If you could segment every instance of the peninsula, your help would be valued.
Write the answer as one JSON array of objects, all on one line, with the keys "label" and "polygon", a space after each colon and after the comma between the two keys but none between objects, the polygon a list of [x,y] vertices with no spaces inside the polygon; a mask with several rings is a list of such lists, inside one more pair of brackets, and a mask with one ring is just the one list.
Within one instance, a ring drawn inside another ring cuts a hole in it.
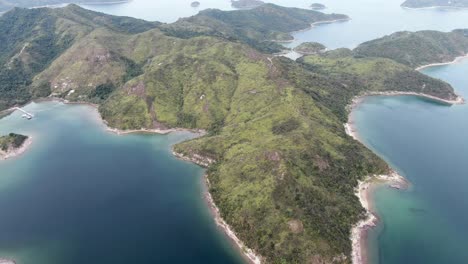
[{"label": "peninsula", "polygon": [[[204,136],[175,145],[173,150],[178,156],[207,166],[210,197],[218,210],[219,222],[242,242],[242,251],[263,263],[352,263],[351,229],[368,216],[355,193],[358,183],[370,175],[390,174],[391,170],[385,162],[349,135],[343,126],[348,120],[348,106],[354,97],[369,93],[387,93],[394,92],[423,94],[449,101],[456,101],[458,97],[451,86],[446,83],[419,73],[414,68],[425,63],[445,62],[450,56],[436,56],[440,50],[429,50],[423,60],[407,60],[397,52],[379,54],[380,41],[363,44],[355,50],[341,49],[308,56],[297,61],[274,55],[283,48],[273,41],[289,36],[291,31],[307,28],[313,23],[340,19],[348,16],[266,4],[253,9],[232,11],[206,10],[194,16],[168,25],[125,17],[116,17],[86,10],[74,5],[56,9],[14,9],[0,17],[0,77],[3,84],[0,88],[0,110],[38,98],[57,97],[71,101],[97,104],[102,117],[109,126],[122,130],[168,130],[178,128],[206,130]],[[422,38],[417,48],[444,41],[450,36],[459,41],[466,41],[465,30],[441,33],[442,39]],[[418,54],[398,43],[396,49],[403,54]]]}]

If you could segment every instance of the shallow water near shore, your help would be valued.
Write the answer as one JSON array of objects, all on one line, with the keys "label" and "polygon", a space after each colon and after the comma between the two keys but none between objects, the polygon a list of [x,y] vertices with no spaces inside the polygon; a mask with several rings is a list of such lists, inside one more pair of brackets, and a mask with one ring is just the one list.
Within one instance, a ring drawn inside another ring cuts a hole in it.
[{"label": "shallow water near shore", "polygon": [[[412,184],[410,190],[401,191],[384,187],[377,188],[373,195],[375,208],[381,219],[379,228],[370,231],[368,240],[370,263],[392,264],[401,263],[468,263],[468,252],[466,248],[468,244],[468,197],[465,192],[468,185],[468,118],[468,105],[448,106],[412,96],[400,96],[396,97],[368,97],[355,110],[353,114],[355,124],[361,138],[366,145],[379,154],[406,176]],[[464,97],[468,98],[468,59],[456,64],[427,68],[423,72],[431,76],[442,79],[452,84],[457,92]]]},{"label": "shallow water near shore", "polygon": [[22,264],[143,263],[242,263],[241,257],[216,226],[203,197],[203,169],[190,163],[178,160],[171,155],[170,145],[191,138],[194,134],[183,132],[164,135],[135,134],[120,136],[107,132],[94,108],[83,105],[67,105],[57,102],[30,103],[25,109],[35,114],[35,118],[29,121],[21,118],[21,114],[17,112],[0,120],[0,134],[13,132],[31,135],[34,142],[23,155],[0,163],[0,257],[11,258]]}]

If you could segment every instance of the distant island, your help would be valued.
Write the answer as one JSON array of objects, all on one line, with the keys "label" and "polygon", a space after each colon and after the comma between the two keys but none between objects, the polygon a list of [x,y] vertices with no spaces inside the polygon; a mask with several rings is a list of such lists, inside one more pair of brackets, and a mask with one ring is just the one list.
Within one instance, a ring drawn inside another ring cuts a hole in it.
[{"label": "distant island", "polygon": [[2,136],[0,138],[0,160],[10,158],[20,154],[24,151],[24,148],[28,146],[27,145],[26,143],[29,138],[29,137],[23,135],[12,133],[8,134],[10,135]]},{"label": "distant island", "polygon": [[468,0],[406,0],[402,5],[402,7],[413,8],[422,8],[437,7],[441,7],[462,8],[468,8]]},{"label": "distant island", "polygon": [[295,48],[294,49],[295,52],[305,55],[309,55],[321,53],[325,51],[327,49],[326,48],[323,44],[315,42],[306,42],[301,44]]},{"label": "distant island", "polygon": [[326,6],[320,3],[312,3],[310,7],[315,10],[322,10],[326,8]]},{"label": "distant island", "polygon": [[132,0],[0,0],[0,12],[4,12],[9,10],[15,7],[30,8],[34,7],[51,6],[55,5],[75,3],[84,4],[106,4],[106,3],[110,4],[115,3],[128,2]]},{"label": "distant island", "polygon": [[257,7],[262,5],[266,3],[260,0],[231,0],[231,3],[232,7],[239,9],[249,9]]},{"label": "distant island", "polygon": [[199,7],[200,6],[200,2],[196,1],[195,1],[191,3],[191,7]]}]

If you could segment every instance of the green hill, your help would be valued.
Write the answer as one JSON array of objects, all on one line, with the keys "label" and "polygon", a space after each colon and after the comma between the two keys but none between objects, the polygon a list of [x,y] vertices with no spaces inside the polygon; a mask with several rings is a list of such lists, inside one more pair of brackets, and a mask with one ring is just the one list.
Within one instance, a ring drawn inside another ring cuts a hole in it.
[{"label": "green hill", "polygon": [[339,20],[348,20],[349,16],[338,14],[325,14],[317,11],[294,8],[288,8],[279,6],[272,4],[265,4],[253,9],[233,11],[223,11],[212,9],[202,11],[197,15],[186,19],[182,19],[175,23],[167,25],[162,28],[165,32],[173,36],[184,38],[200,35],[208,35],[222,37],[231,40],[237,40],[251,45],[266,52],[278,52],[285,48],[270,41],[280,42],[292,40],[291,32],[305,29],[310,27],[312,23]]},{"label": "green hill", "polygon": [[438,7],[450,7],[459,8],[468,7],[468,0],[406,0],[402,5],[403,7],[416,8]]},{"label": "green hill", "polygon": [[389,58],[411,67],[416,67],[433,63],[449,62],[460,56],[468,54],[468,35],[466,30],[456,30],[448,33],[435,31],[399,32],[386,36],[382,38],[363,43],[354,50],[355,56],[368,57],[380,57]]},{"label": "green hill", "polygon": [[388,167],[383,161],[345,133],[343,124],[347,119],[346,107],[354,96],[370,90],[391,90],[425,92],[447,99],[456,97],[450,85],[428,77],[389,59],[353,58],[350,50],[330,51],[319,57],[309,56],[298,62],[259,51],[259,43],[278,33],[307,27],[311,22],[331,17],[311,11],[281,8],[273,5],[265,5],[257,9],[227,12],[210,10],[171,25],[162,25],[134,19],[108,16],[72,6],[61,9],[14,9],[0,18],[0,41],[5,44],[0,47],[0,74],[1,80],[0,109],[38,97],[53,95],[69,100],[98,103],[100,113],[110,126],[122,129],[161,128],[177,127],[207,129],[206,136],[176,145],[173,150],[188,157],[202,156],[216,161],[207,169],[211,193],[223,216],[249,248],[262,255],[266,263],[350,263],[351,246],[349,229],[364,216],[364,211],[354,193],[358,180],[368,175],[388,172]]}]

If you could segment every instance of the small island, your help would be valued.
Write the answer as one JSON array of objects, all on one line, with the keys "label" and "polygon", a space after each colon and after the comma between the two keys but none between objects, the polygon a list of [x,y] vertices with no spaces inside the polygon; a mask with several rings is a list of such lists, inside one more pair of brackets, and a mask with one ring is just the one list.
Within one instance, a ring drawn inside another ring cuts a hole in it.
[{"label": "small island", "polygon": [[294,51],[303,55],[312,55],[322,53],[326,51],[326,47],[323,44],[315,42],[305,42],[294,48]]},{"label": "small island", "polygon": [[400,6],[408,8],[434,8],[438,7],[443,8],[468,8],[468,0],[407,0]]},{"label": "small island", "polygon": [[314,10],[321,10],[326,9],[326,6],[320,3],[312,3],[310,7]]},{"label": "small island", "polygon": [[232,7],[239,9],[251,9],[262,5],[266,3],[260,0],[231,0],[231,3]]},{"label": "small island", "polygon": [[4,160],[18,155],[22,153],[26,148],[29,144],[28,145],[29,137],[27,136],[21,135],[19,134],[11,133],[8,135],[0,137],[0,160]]},{"label": "small island", "polygon": [[191,3],[191,7],[194,7],[195,8],[200,6],[200,2],[196,1],[195,1]]}]

